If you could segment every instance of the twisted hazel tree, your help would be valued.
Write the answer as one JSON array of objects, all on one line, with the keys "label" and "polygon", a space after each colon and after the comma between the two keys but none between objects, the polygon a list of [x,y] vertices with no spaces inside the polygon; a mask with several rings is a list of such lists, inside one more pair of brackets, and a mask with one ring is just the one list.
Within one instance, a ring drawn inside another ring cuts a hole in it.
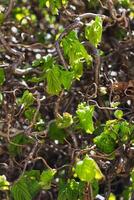
[{"label": "twisted hazel tree", "polygon": [[0,7],[0,200],[7,200],[127,200],[134,200],[134,4],[133,0],[0,0]]}]

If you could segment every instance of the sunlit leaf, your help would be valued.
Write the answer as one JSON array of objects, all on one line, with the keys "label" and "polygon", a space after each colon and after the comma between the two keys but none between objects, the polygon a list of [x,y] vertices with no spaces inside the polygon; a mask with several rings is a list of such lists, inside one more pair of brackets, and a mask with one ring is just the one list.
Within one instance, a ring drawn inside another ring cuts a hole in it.
[{"label": "sunlit leaf", "polygon": [[75,171],[77,175],[80,179],[81,181],[85,181],[89,183],[91,183],[94,179],[98,179],[99,180],[103,178],[104,177],[99,168],[96,162],[91,158],[87,155],[86,155],[84,159],[77,162],[76,165]]},{"label": "sunlit leaf", "polygon": [[94,106],[89,106],[85,104],[87,103],[83,103],[79,104],[76,112],[80,122],[81,127],[87,132],[85,133],[89,133],[92,134],[94,130],[93,116],[94,112]]},{"label": "sunlit leaf", "polygon": [[51,182],[53,179],[56,172],[56,170],[54,169],[49,169],[44,171],[43,171],[40,177],[40,183],[38,184],[40,184],[42,188],[46,189],[50,189],[51,187]]}]

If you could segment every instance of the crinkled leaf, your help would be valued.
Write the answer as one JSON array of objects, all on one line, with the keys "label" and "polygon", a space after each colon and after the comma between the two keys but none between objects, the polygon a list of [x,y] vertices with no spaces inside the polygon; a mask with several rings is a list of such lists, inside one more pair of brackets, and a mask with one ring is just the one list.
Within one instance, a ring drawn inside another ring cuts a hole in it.
[{"label": "crinkled leaf", "polygon": [[108,132],[102,132],[104,133],[100,133],[102,134],[94,138],[94,142],[96,145],[102,152],[107,153],[108,153],[108,154],[113,152],[115,149],[116,145],[116,141],[111,137],[110,136],[110,132],[106,133]]}]

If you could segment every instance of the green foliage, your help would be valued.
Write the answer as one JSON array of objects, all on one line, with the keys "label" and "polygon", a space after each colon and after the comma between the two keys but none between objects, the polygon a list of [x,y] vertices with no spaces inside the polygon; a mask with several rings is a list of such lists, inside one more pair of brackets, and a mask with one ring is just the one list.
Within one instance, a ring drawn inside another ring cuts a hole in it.
[{"label": "green foliage", "polygon": [[116,141],[110,136],[110,132],[108,131],[104,131],[106,132],[101,133],[101,135],[94,138],[94,142],[96,145],[102,152],[107,153],[108,153],[108,154],[113,152],[115,149],[116,145]]},{"label": "green foliage", "polygon": [[23,105],[26,110],[29,106],[33,105],[34,101],[34,98],[32,93],[27,90],[23,93],[23,95],[21,99],[19,99],[19,104],[22,104],[22,107]]},{"label": "green foliage", "polygon": [[5,78],[4,69],[0,68],[0,86],[3,85],[3,84],[5,80]]},{"label": "green foliage", "polygon": [[59,115],[57,119],[56,118],[56,123],[59,129],[60,128],[66,128],[72,125],[73,123],[73,119],[71,114],[67,113],[63,113],[63,116]]},{"label": "green foliage", "polygon": [[69,59],[69,64],[71,68],[74,72],[76,78],[78,79],[82,76],[83,72],[83,62],[87,62],[88,65],[90,65],[91,61],[92,60],[90,55],[89,55],[84,47],[80,42],[75,31],[71,31],[62,41],[62,43],[64,51],[65,57],[66,55]]},{"label": "green foliage", "polygon": [[66,134],[64,130],[64,129],[59,128],[57,125],[55,121],[54,121],[50,123],[48,131],[48,136],[51,137],[49,138],[53,140],[57,140],[62,143],[63,143],[64,140],[66,136]]},{"label": "green foliage", "polygon": [[112,153],[115,149],[117,146],[119,141],[123,142],[121,143],[125,143],[132,137],[133,129],[134,131],[134,127],[133,125],[128,123],[127,121],[123,120],[121,122],[121,120],[123,113],[119,111],[115,113],[116,117],[120,118],[119,119],[113,120],[108,120],[105,125],[104,128],[103,132],[98,136],[94,138],[94,142],[96,145],[102,152],[107,153]]},{"label": "green foliage", "polygon": [[41,176],[40,177],[40,184],[43,189],[50,189],[51,187],[51,182],[56,172],[56,170],[54,169],[49,169],[47,170],[42,172]]},{"label": "green foliage", "polygon": [[29,191],[28,190],[28,186],[24,180],[22,179],[20,180],[12,186],[11,191],[12,194],[14,198],[14,200],[31,200],[32,198],[32,197]]},{"label": "green foliage", "polygon": [[93,118],[94,110],[94,106],[89,106],[85,104],[87,103],[81,103],[80,105],[79,103],[76,113],[79,119],[81,128],[83,128],[84,129],[86,133],[88,133],[92,134],[94,130]]},{"label": "green foliage", "polygon": [[83,200],[83,194],[84,186],[85,186],[84,182],[80,182],[76,181],[73,179],[69,180],[68,179],[67,183],[63,181],[60,182],[60,184],[58,196],[58,200]]},{"label": "green foliage", "polygon": [[84,159],[77,162],[76,165],[75,171],[76,175],[80,178],[81,181],[86,181],[84,182],[92,183],[94,180],[95,179],[99,180],[103,178],[104,177],[97,164],[94,160],[87,155],[86,155]]},{"label": "green foliage", "polygon": [[100,42],[101,42],[102,34],[102,20],[101,18],[97,16],[95,19],[96,20],[93,20],[86,26],[85,31],[85,36],[87,40],[89,40],[90,43],[96,47],[97,47]]},{"label": "green foliage", "polygon": [[0,178],[0,190],[5,191],[5,190],[9,190],[9,186],[10,184],[6,179],[5,175],[1,175]]},{"label": "green foliage", "polygon": [[38,192],[42,189],[50,189],[51,185],[51,182],[56,172],[57,171],[53,169],[49,170],[51,169],[47,170],[44,170],[40,176],[40,170],[32,170],[28,172],[24,172],[26,173],[21,177],[20,178],[17,182],[15,182],[11,189],[12,197],[13,195],[14,200],[29,200],[33,199]]},{"label": "green foliage", "polygon": [[[7,173],[0,176],[0,198],[16,200],[26,200],[39,199],[42,190],[59,200],[81,200],[86,199],[86,192],[92,193],[94,199],[98,199],[97,194],[102,195],[109,200],[121,199],[130,200],[134,191],[134,174],[133,163],[134,137],[133,113],[128,112],[133,103],[133,99],[126,109],[126,98],[123,100],[117,96],[127,95],[124,88],[126,85],[130,86],[130,94],[133,81],[133,74],[131,74],[133,43],[133,29],[134,3],[130,0],[115,0],[111,1],[111,6],[109,1],[90,0],[84,1],[53,0],[13,1],[5,0],[1,0],[0,5],[0,31],[3,36],[1,39],[0,56],[0,142],[1,174]],[[61,51],[67,64],[67,69],[61,65],[61,60],[55,46],[55,42],[58,38],[62,38],[60,43]],[[112,75],[112,70],[117,71],[117,84],[111,88],[107,80],[107,75],[114,78]],[[109,113],[110,118],[107,121],[105,110],[100,108],[101,104],[101,99],[107,107],[109,102],[111,106],[117,110],[114,113],[110,108]],[[120,181],[124,184],[124,190],[122,194],[117,191]],[[100,71],[96,67],[98,57],[95,52],[100,52]],[[98,71],[99,73],[100,85],[95,85],[94,81]],[[113,175],[111,191],[107,188],[108,180]],[[78,20],[84,25],[81,27],[71,29]],[[84,12],[92,13],[97,16],[94,20],[90,17],[84,14]],[[56,102],[60,104],[58,108],[59,114],[55,118],[56,111],[55,104]],[[16,178],[15,170],[18,169],[20,176]],[[126,77],[121,76],[126,72],[125,68],[129,70]],[[120,92],[120,82],[122,78],[127,82],[121,82],[122,87]],[[51,158],[51,167],[46,163]],[[119,51],[115,59],[114,56],[118,49]],[[16,75],[16,68],[21,72]],[[21,134],[11,137],[20,131]],[[88,103],[96,102],[95,106]],[[98,17],[102,14],[108,17]],[[91,57],[90,50],[95,55]],[[35,95],[40,93],[40,99]],[[5,169],[7,164],[9,164],[9,169]],[[104,29],[103,39],[102,40],[103,25]],[[45,161],[45,155],[48,153],[47,159]],[[117,108],[120,104],[121,111]],[[59,99],[61,93],[64,95]],[[128,96],[132,99],[133,95]],[[109,101],[111,96],[112,102]],[[112,7],[112,11],[108,8]],[[23,56],[19,56],[22,52]],[[121,153],[121,157],[117,154]],[[130,178],[130,182],[126,181]]]},{"label": "green foliage", "polygon": [[31,79],[32,82],[36,82],[45,81],[43,80],[47,79],[47,92],[52,95],[58,95],[62,90],[63,89],[69,90],[73,81],[74,77],[74,75],[73,71],[66,71],[62,69],[62,67],[57,64],[56,63],[52,56],[49,55],[40,59],[35,60],[32,65],[34,67],[38,67],[38,66],[42,68],[43,72],[41,76],[39,78],[35,77],[33,78],[35,79]]}]

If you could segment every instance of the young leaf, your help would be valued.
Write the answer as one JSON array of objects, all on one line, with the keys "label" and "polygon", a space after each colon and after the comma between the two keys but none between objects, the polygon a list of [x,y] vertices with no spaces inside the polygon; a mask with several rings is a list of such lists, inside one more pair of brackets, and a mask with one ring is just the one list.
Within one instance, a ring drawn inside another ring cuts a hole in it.
[{"label": "young leaf", "polygon": [[94,110],[94,106],[89,106],[85,104],[87,103],[83,103],[79,104],[76,112],[80,122],[81,127],[87,132],[85,133],[89,133],[92,134],[94,130],[93,118]]},{"label": "young leaf", "polygon": [[85,36],[87,40],[89,40],[90,43],[96,47],[97,47],[101,40],[102,34],[102,20],[101,18],[97,16],[95,19],[96,20],[93,20],[86,26],[85,31]]},{"label": "young leaf", "polygon": [[54,169],[50,169],[43,171],[40,177],[40,181],[39,184],[40,184],[42,188],[46,189],[50,189],[51,187],[51,182],[54,177],[54,176],[56,172],[56,170]]},{"label": "young leaf", "polygon": [[73,121],[72,115],[68,113],[64,112],[66,113],[63,113],[63,116],[60,115],[56,120],[56,125],[57,123],[58,128],[66,128],[72,125]]}]

